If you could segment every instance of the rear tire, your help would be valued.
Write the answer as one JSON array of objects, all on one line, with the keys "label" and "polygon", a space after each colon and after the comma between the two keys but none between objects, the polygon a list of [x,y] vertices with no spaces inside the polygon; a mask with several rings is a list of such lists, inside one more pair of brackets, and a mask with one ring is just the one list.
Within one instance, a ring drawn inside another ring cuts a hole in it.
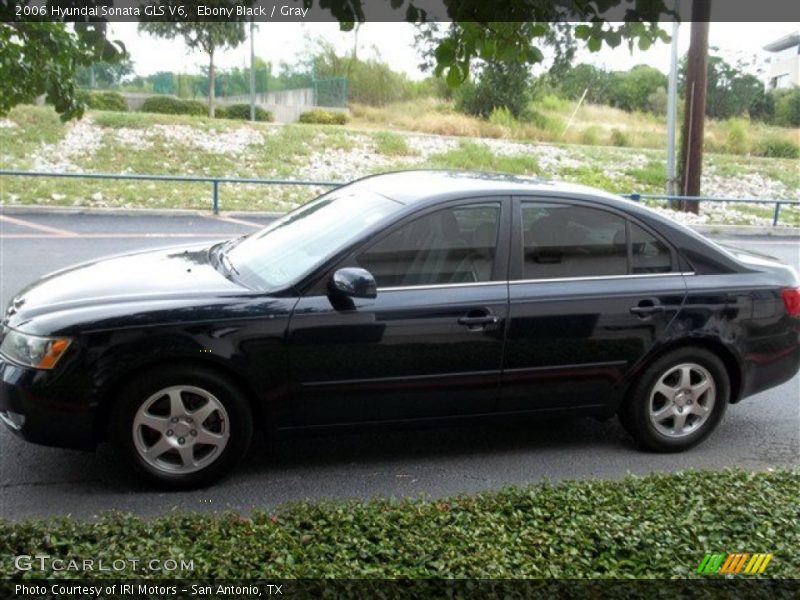
[{"label": "rear tire", "polygon": [[618,414],[621,424],[643,448],[658,452],[678,452],[686,450],[702,442],[716,428],[723,416],[730,398],[730,378],[723,362],[713,353],[703,348],[685,347],[668,353],[658,359],[644,371],[636,382]]},{"label": "rear tire", "polygon": [[134,471],[149,482],[166,488],[193,488],[211,484],[230,472],[244,456],[249,446],[253,431],[252,413],[246,397],[232,381],[216,372],[193,366],[181,366],[173,368],[148,371],[129,384],[112,407],[109,429],[110,438],[120,449]]}]

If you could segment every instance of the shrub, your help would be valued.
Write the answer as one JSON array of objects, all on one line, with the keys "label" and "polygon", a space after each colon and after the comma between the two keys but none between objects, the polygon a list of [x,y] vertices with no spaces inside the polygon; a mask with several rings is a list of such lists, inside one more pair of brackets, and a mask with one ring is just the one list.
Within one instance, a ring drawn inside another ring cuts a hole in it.
[{"label": "shrub", "polygon": [[[259,578],[327,578],[320,597],[475,597],[474,588],[461,594],[450,579],[536,578],[591,579],[587,588],[554,588],[552,579],[537,593],[521,593],[520,581],[512,582],[507,594],[497,594],[502,581],[492,581],[485,597],[525,598],[547,594],[553,598],[574,596],[576,590],[590,590],[588,597],[676,597],[666,583],[652,580],[648,587],[621,589],[619,578],[682,579],[688,584],[677,597],[748,597],[752,595],[727,593],[736,583],[766,586],[761,598],[791,598],[765,578],[800,578],[800,565],[795,558],[800,539],[797,523],[798,491],[796,470],[758,471],[690,471],[609,480],[593,479],[503,489],[499,491],[424,500],[375,499],[368,502],[293,503],[271,511],[255,510],[251,515],[179,513],[148,520],[114,512],[89,521],[64,517],[25,521],[0,520],[0,555],[46,555],[111,562],[129,556],[193,559],[193,579]],[[706,552],[773,552],[775,557],[763,575],[741,575],[739,581],[707,575],[699,582],[694,573]],[[414,593],[419,589],[405,585],[393,595],[382,581],[372,594],[359,593],[346,578],[403,579],[439,578],[450,581],[432,593]],[[147,570],[128,559],[114,577],[152,579],[164,578],[164,572]],[[0,573],[9,586],[22,578],[12,559],[0,561]],[[47,567],[36,577],[75,577],[75,573],[54,572],[54,561],[46,561]],[[613,584],[606,594],[595,579],[603,578]],[[671,593],[652,593],[657,588]],[[2,597],[20,597],[9,592]]]},{"label": "shrub", "polygon": [[[222,118],[240,120],[250,120],[250,104],[235,104],[231,105],[220,106],[215,109],[215,118]],[[272,113],[256,105],[255,110],[255,120],[260,121],[269,122],[273,121],[273,117]]]},{"label": "shrub", "polygon": [[796,87],[789,90],[780,90],[773,92],[774,98],[774,120],[775,124],[787,127],[800,127],[800,88]]},{"label": "shrub", "polygon": [[377,151],[381,154],[393,156],[402,156],[411,154],[411,151],[404,136],[390,132],[378,132],[375,137]]},{"label": "shrub", "polygon": [[725,123],[727,148],[729,152],[737,154],[746,154],[750,151],[749,128],[749,122],[741,118],[731,118]]},{"label": "shrub", "polygon": [[618,129],[614,128],[611,132],[611,141],[612,145],[620,147],[625,147],[630,145],[630,141],[627,135],[622,131]]},{"label": "shrub", "polygon": [[314,109],[300,114],[298,121],[301,123],[314,124],[323,124],[327,125],[331,124],[342,125],[346,124],[348,120],[348,115],[343,112],[330,111],[318,109]]},{"label": "shrub", "polygon": [[492,110],[488,120],[492,124],[501,126],[512,130],[516,128],[519,124],[517,120],[506,107],[497,107]]},{"label": "shrub", "polygon": [[121,94],[111,91],[104,91],[100,92],[92,91],[84,91],[79,94],[80,100],[90,108],[96,110],[103,110],[123,112],[128,111],[128,106],[126,100]]},{"label": "shrub", "polygon": [[795,159],[800,158],[800,145],[792,140],[785,138],[776,136],[772,136],[760,141],[753,150],[753,153],[759,156],[774,158],[786,158]]},{"label": "shrub", "polygon": [[535,110],[529,109],[526,115],[527,119],[531,122],[538,128],[552,134],[557,137],[562,135],[565,128],[565,124],[562,118],[556,115],[552,115],[544,114]]},{"label": "shrub", "polygon": [[593,125],[588,127],[581,132],[580,140],[582,144],[589,145],[597,145],[599,142],[600,131],[599,126]]},{"label": "shrub", "polygon": [[665,115],[667,112],[668,99],[667,92],[663,87],[660,87],[648,95],[646,108],[650,112],[657,115]]},{"label": "shrub", "polygon": [[182,114],[198,116],[204,116],[208,114],[208,107],[203,103],[198,101],[188,100],[183,100],[169,96],[152,96],[145,100],[140,110],[144,112],[167,114]]}]

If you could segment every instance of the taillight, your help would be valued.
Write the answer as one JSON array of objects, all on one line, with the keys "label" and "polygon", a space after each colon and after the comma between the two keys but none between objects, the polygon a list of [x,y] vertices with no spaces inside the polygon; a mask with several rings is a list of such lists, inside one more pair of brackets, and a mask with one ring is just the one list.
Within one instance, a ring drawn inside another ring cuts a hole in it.
[{"label": "taillight", "polygon": [[791,316],[796,317],[800,316],[800,288],[790,288],[782,290],[782,296],[787,312]]}]

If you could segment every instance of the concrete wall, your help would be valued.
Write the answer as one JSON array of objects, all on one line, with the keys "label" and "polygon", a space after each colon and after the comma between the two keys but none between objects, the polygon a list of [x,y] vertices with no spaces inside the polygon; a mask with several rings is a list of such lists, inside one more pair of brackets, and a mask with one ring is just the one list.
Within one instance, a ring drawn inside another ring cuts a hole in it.
[{"label": "concrete wall", "polygon": [[[313,107],[315,105],[313,88],[303,88],[288,90],[262,93],[256,94],[256,104],[261,105],[276,105],[299,106]],[[237,96],[230,96],[222,98],[217,97],[217,102],[229,104],[249,104],[250,100],[249,94]]]},{"label": "concrete wall", "polygon": [[[302,113],[317,108],[333,112],[344,112],[349,114],[349,109],[340,107],[318,107],[314,105],[314,96],[312,88],[305,88],[275,92],[256,94],[256,104],[262,108],[272,113],[275,122],[282,123],[296,122]],[[146,99],[152,96],[160,96],[160,94],[138,93],[131,93],[125,92],[121,94],[125,99],[129,110],[134,111],[139,110]],[[218,97],[216,101],[217,106],[236,104],[250,104],[250,95]],[[197,100],[205,102],[205,98],[197,98]]]}]

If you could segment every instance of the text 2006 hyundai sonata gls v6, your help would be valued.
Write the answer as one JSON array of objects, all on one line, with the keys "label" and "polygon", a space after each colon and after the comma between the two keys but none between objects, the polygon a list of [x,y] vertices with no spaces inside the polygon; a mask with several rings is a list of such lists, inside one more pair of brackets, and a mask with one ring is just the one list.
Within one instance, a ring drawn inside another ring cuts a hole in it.
[{"label": "text 2006 hyundai sonata gls v6", "polygon": [[13,298],[2,323],[0,416],[7,426],[33,443],[86,448],[106,439],[119,445],[135,469],[149,479],[177,487],[207,483],[229,471],[245,452],[254,429],[285,430],[355,424],[530,413],[616,415],[641,446],[655,451],[680,451],[699,443],[718,425],[728,404],[793,378],[800,365],[800,282],[792,269],[766,257],[726,250],[642,206],[592,189],[492,174],[416,171],[370,177],[332,191],[251,236],[214,245],[140,252],[84,264],[42,278]]}]

